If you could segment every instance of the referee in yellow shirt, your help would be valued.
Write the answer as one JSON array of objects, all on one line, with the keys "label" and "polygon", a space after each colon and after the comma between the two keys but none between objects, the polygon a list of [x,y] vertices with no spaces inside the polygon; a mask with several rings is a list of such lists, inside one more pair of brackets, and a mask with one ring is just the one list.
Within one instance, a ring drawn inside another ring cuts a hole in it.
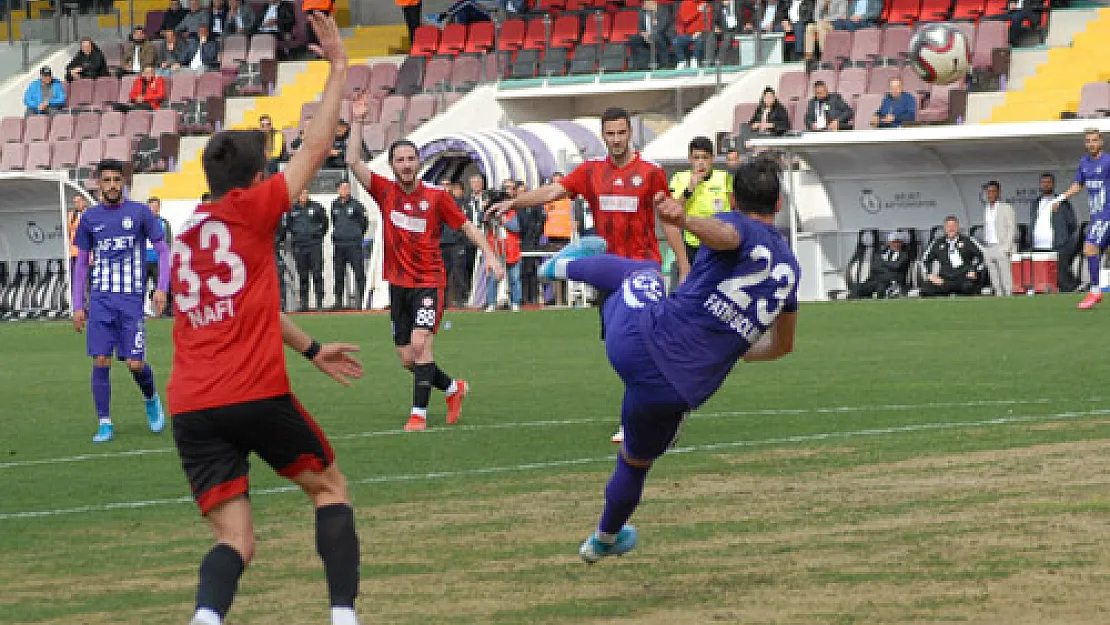
[{"label": "referee in yellow shirt", "polygon": [[[704,136],[697,136],[690,142],[688,150],[690,169],[677,172],[671,177],[670,188],[673,197],[684,202],[686,214],[690,216],[703,217],[726,211],[731,210],[733,182],[729,171],[713,169],[714,147],[711,140]],[[679,271],[679,281],[684,280],[700,247],[700,242],[691,232],[684,232],[685,254],[675,250]]]}]

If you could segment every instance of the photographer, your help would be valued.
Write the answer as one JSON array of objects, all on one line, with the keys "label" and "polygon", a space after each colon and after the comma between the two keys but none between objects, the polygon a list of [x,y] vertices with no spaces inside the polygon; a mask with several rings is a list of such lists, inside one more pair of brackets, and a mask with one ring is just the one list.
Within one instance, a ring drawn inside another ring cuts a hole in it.
[{"label": "photographer", "polygon": [[[500,217],[489,209],[491,204],[516,197],[516,185],[514,181],[506,180],[501,192],[489,192],[489,198],[484,207],[482,222],[489,243],[506,268],[505,275],[509,282],[510,304],[512,312],[519,312],[522,298],[521,269],[521,252],[520,223],[515,210],[510,210]],[[494,275],[487,275],[487,287],[486,312],[494,312],[497,308],[499,281]]]}]

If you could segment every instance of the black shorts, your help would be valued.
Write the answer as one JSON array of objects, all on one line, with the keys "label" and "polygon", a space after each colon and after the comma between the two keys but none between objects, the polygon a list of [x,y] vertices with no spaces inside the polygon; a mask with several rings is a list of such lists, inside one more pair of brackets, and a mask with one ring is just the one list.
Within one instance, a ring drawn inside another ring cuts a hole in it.
[{"label": "black shorts", "polygon": [[434,334],[438,331],[444,302],[443,288],[439,287],[410,288],[390,285],[390,313],[393,331],[393,337],[396,347],[405,346],[411,344],[411,336],[414,329],[424,329]]},{"label": "black shorts", "polygon": [[291,479],[306,470],[321,472],[334,462],[334,453],[326,436],[293,395],[281,396],[175,415],[172,419],[173,433],[182,465],[201,513],[206,515],[214,506],[248,492],[248,455],[253,451],[281,476]]}]

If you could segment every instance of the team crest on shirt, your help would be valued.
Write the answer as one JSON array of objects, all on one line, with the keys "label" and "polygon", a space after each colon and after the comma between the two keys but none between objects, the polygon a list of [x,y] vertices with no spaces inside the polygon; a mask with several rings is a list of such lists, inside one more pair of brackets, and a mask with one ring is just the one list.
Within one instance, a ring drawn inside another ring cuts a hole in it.
[{"label": "team crest on shirt", "polygon": [[643,184],[643,180],[641,176],[637,175],[633,175],[630,180],[633,187],[639,187]]},{"label": "team crest on shirt", "polygon": [[412,212],[413,208],[411,204],[407,203],[406,202],[403,206],[403,210],[406,212]]},{"label": "team crest on shirt", "polygon": [[422,303],[423,307],[428,308],[433,306],[434,302],[433,298],[429,297],[425,297],[424,299],[423,297]]},{"label": "team crest on shirt", "polygon": [[133,225],[133,220],[129,217],[124,217],[122,221],[122,225],[123,229],[128,230],[132,229]]},{"label": "team crest on shirt", "polygon": [[425,212],[429,210],[430,206],[429,202],[426,200],[421,199],[419,203],[419,207],[420,211]]},{"label": "team crest on shirt", "polygon": [[615,186],[624,186],[624,182],[622,178],[618,178],[614,179],[613,184]]}]

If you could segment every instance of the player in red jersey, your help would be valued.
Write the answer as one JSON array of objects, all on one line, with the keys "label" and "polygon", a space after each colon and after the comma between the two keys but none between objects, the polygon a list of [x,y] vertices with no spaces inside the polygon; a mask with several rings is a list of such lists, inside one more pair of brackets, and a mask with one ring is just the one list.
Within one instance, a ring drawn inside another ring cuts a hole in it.
[{"label": "player in red jersey", "polygon": [[[361,161],[361,141],[351,141],[348,145],[347,161],[354,175],[378,205],[382,215],[384,264],[383,277],[390,285],[390,308],[394,341],[402,365],[413,372],[414,379],[413,406],[404,431],[422,431],[426,429],[428,405],[432,386],[446,393],[448,425],[457,423],[464,398],[469,391],[467,381],[451,378],[435,364],[432,341],[438,329],[443,308],[446,277],[439,245],[442,224],[459,230],[481,250],[487,266],[500,280],[504,275],[504,268],[479,230],[468,221],[451,195],[442,189],[425,185],[418,177],[420,164],[417,146],[406,140],[398,140],[390,146],[388,154],[395,181],[373,173]],[[368,96],[364,93],[352,103],[352,137],[362,137],[362,126],[369,109]]]},{"label": "player in red jersey", "polygon": [[[643,159],[631,147],[631,121],[628,112],[621,108],[613,107],[604,111],[601,118],[602,135],[608,152],[608,158],[587,160],[559,182],[554,182],[496,204],[490,209],[500,214],[516,208],[541,205],[563,198],[581,196],[589,204],[594,221],[596,234],[606,240],[608,253],[631,259],[662,262],[656,232],[654,197],[658,192],[669,193],[666,175],[661,167]],[[662,227],[666,240],[675,254],[680,279],[685,279],[690,267],[686,254],[682,231],[674,225],[663,223]],[[623,443],[623,430],[618,430],[610,439],[615,443]],[[609,293],[599,293],[599,310],[603,309]]]},{"label": "player in red jersey", "polygon": [[283,173],[264,180],[267,162],[264,135],[254,131],[221,132],[210,139],[201,158],[213,200],[198,207],[174,242],[172,268],[176,308],[174,331],[175,356],[167,392],[176,446],[198,506],[215,534],[216,544],[201,561],[193,625],[219,625],[229,612],[242,572],[251,561],[256,547],[248,492],[248,455],[253,451],[281,475],[297,483],[314,503],[316,522],[316,546],[326,572],[333,625],[358,625],[354,604],[359,582],[359,542],[346,485],[326,436],[291,393],[282,343],[302,353],[320,370],[345,385],[362,374],[361,364],[350,355],[357,347],[344,344],[320,345],[280,313],[277,269],[272,256],[275,236],[281,217],[316,174],[331,148],[349,61],[336,24],[330,16],[310,13],[306,18],[320,38],[315,50],[331,64],[321,106],[305,134],[306,140]]}]

